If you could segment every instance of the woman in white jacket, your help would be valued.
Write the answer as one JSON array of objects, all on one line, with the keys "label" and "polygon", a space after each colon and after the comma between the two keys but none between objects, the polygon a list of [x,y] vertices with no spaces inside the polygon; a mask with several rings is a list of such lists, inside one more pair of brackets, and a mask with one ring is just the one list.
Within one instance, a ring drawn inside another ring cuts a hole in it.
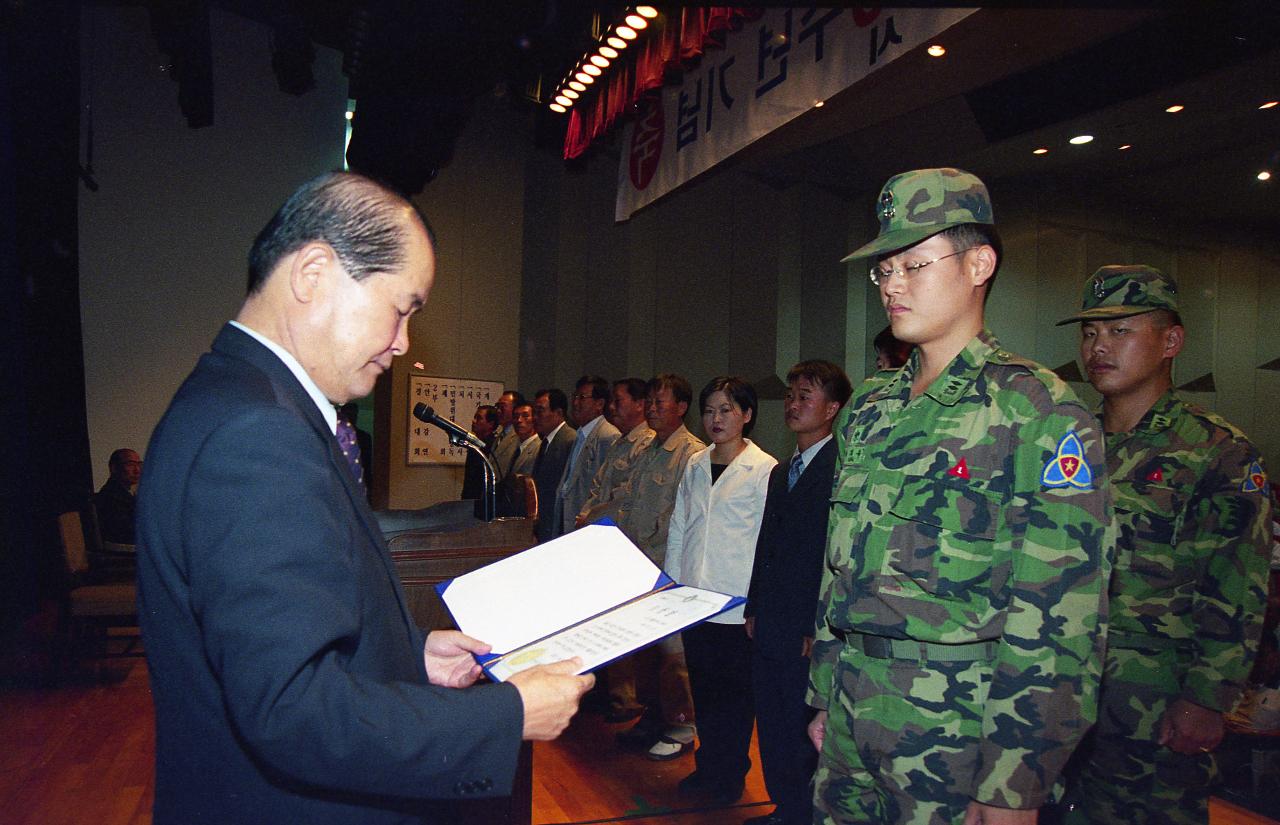
[{"label": "woman in white jacket", "polygon": [[[703,424],[711,446],[691,455],[678,488],[671,518],[664,570],[679,583],[744,597],[748,591],[770,474],[777,461],[745,437],[752,428],[757,410],[757,395],[749,383],[738,377],[718,377],[709,382],[699,396]],[[682,633],[699,736],[695,771],[680,782],[680,791],[729,805],[742,795],[744,778],[750,767],[748,752],[754,718],[750,674],[750,646],[744,628],[743,608],[738,606]],[[666,746],[678,752],[679,742]]]}]

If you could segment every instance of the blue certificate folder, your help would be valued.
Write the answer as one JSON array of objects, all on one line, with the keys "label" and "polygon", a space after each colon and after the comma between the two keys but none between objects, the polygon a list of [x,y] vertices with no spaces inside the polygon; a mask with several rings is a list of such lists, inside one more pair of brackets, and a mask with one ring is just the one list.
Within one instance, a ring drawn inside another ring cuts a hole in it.
[{"label": "blue certificate folder", "polygon": [[678,584],[665,574],[613,525],[598,522],[438,585],[437,590],[460,630],[493,646],[491,653],[478,658],[486,674],[495,681],[504,681],[524,669],[577,656],[584,661],[579,673],[593,670],[743,603],[745,598]]}]

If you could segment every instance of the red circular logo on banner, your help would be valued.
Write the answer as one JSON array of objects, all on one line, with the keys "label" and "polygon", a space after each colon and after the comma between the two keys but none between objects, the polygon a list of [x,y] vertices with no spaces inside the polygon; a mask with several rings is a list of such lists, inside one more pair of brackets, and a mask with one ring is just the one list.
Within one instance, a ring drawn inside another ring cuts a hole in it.
[{"label": "red circular logo on banner", "polygon": [[638,102],[639,111],[635,126],[633,130],[629,155],[629,174],[631,183],[636,190],[641,191],[647,188],[656,170],[662,154],[664,138],[664,114],[660,95],[646,95]]}]

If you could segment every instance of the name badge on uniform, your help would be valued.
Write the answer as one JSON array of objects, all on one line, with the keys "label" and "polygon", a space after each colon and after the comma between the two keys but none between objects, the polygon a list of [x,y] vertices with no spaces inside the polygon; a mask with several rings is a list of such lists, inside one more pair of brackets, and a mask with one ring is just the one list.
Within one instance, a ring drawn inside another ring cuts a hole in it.
[{"label": "name badge on uniform", "polygon": [[1042,483],[1047,487],[1054,488],[1073,487],[1085,490],[1092,489],[1093,478],[1091,470],[1084,458],[1084,448],[1075,431],[1069,431],[1058,443],[1055,454],[1044,467],[1042,474]]}]

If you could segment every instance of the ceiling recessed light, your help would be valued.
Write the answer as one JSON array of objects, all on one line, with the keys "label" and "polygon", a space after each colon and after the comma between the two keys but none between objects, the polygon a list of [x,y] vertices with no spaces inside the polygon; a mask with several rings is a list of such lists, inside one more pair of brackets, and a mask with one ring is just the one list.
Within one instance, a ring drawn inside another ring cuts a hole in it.
[{"label": "ceiling recessed light", "polygon": [[1271,100],[1262,104],[1257,108],[1263,110],[1270,109],[1280,105],[1280,101]]},{"label": "ceiling recessed light", "polygon": [[349,120],[353,120],[354,115],[354,111],[349,110],[345,112],[345,119]]},{"label": "ceiling recessed light", "polygon": [[1132,146],[1131,144],[1123,144],[1118,147],[1117,146],[1118,150],[1127,150],[1133,147]]},{"label": "ceiling recessed light", "polygon": [[1049,153],[1049,149],[1044,147],[1040,147],[1033,150],[1033,154],[1039,155],[1043,155]]},{"label": "ceiling recessed light", "polygon": [[1175,104],[1166,108],[1164,112],[1171,113],[1177,113],[1183,111],[1185,107],[1180,104]]},{"label": "ceiling recessed light", "polygon": [[932,44],[927,49],[927,54],[934,58],[940,57],[946,54],[946,48],[938,44]]},{"label": "ceiling recessed light", "polygon": [[618,35],[625,40],[633,40],[638,36],[636,30],[625,25],[624,26],[620,26],[615,30]]},{"label": "ceiling recessed light", "polygon": [[635,14],[625,16],[625,23],[629,26],[637,30],[641,30],[647,27],[648,22],[644,17]]},{"label": "ceiling recessed light", "polygon": [[568,110],[560,104],[552,102],[549,107],[553,111],[560,113],[564,113]]},{"label": "ceiling recessed light", "polygon": [[1073,145],[1082,145],[1093,141],[1094,137],[1092,135],[1082,134],[1073,137],[1069,139],[1069,143]]},{"label": "ceiling recessed light", "polygon": [[572,105],[570,98],[562,94],[555,97],[554,101],[562,106],[566,107],[566,108]]},{"label": "ceiling recessed light", "polygon": [[606,41],[608,45],[618,50],[625,49],[628,45],[626,41],[620,37],[616,36],[610,36]]},{"label": "ceiling recessed light", "polygon": [[583,92],[586,90],[586,86],[581,82],[577,80],[573,80],[568,83],[569,88],[578,92]]},{"label": "ceiling recessed light", "polygon": [[612,47],[605,45],[607,46],[601,46],[598,50],[599,54],[611,60],[618,58],[618,51]]},{"label": "ceiling recessed light", "polygon": [[584,84],[590,84],[594,82],[594,77],[593,77],[585,72],[579,72],[574,75],[576,80]]},{"label": "ceiling recessed light", "polygon": [[571,88],[566,88],[562,90],[562,94],[566,97],[572,100],[575,100],[579,98],[579,93]]},{"label": "ceiling recessed light", "polygon": [[602,74],[602,70],[598,66],[588,63],[582,66],[582,70],[593,77],[597,77]]},{"label": "ceiling recessed light", "polygon": [[590,62],[601,69],[608,67],[610,62],[609,59],[599,54],[595,54],[590,57]]},{"label": "ceiling recessed light", "polygon": [[648,18],[655,18],[658,14],[657,9],[651,6],[636,6],[636,12],[643,17]]},{"label": "ceiling recessed light", "polygon": [[1263,170],[1258,173],[1256,177],[1260,181],[1269,181],[1271,178],[1271,171]]},{"label": "ceiling recessed light", "polygon": [[825,105],[825,101],[821,100],[817,100],[813,103],[815,108],[820,108]]}]

